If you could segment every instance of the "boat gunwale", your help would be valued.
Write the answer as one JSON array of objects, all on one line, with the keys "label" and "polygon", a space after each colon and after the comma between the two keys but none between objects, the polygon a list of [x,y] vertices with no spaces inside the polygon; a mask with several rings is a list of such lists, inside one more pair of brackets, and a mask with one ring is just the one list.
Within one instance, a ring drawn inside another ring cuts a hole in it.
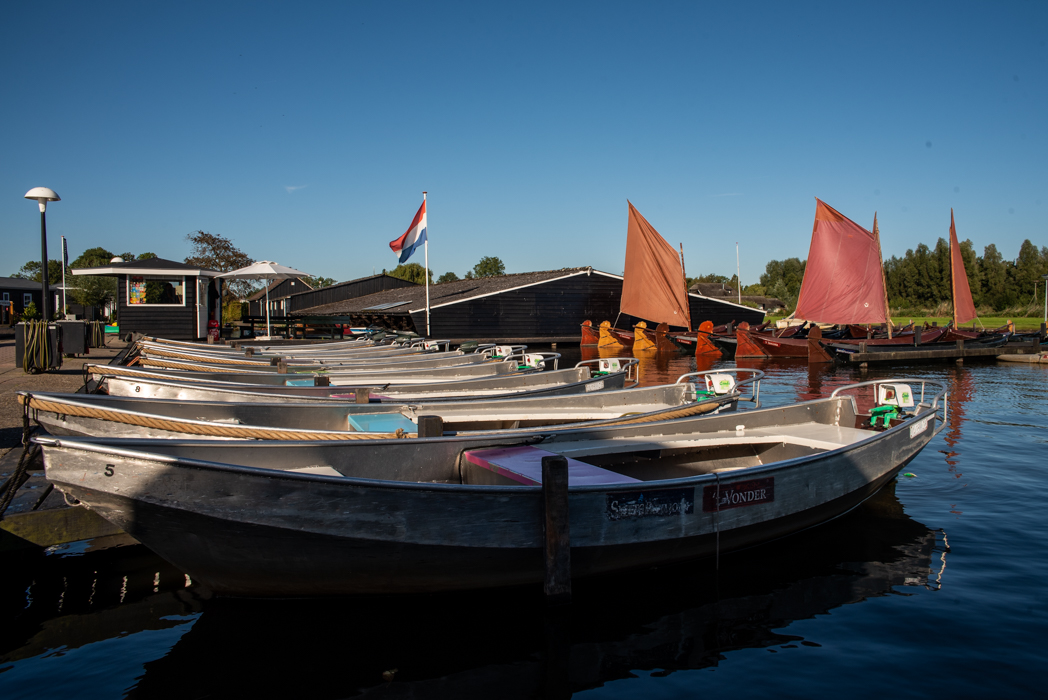
[{"label": "boat gunwale", "polygon": [[[235,474],[239,473],[275,479],[285,478],[294,481],[319,482],[357,487],[483,494],[540,493],[543,486],[458,484],[388,480],[357,477],[321,475],[192,459],[134,450],[111,445],[112,441],[156,443],[156,439],[142,438],[61,438],[49,436],[35,436],[31,439],[37,444],[155,462],[171,466]],[[737,476],[772,473],[812,461],[839,455],[868,446],[872,442],[893,437],[903,429],[928,418],[936,421],[939,415],[933,407],[921,404],[917,407],[922,409],[886,430],[870,432],[869,437],[828,450],[760,465],[733,470],[726,475],[715,472],[671,479],[611,484],[568,486],[569,493],[596,493],[679,488],[711,482],[732,481]],[[503,445],[539,445],[554,436],[537,431],[529,436],[521,435],[507,436],[501,441],[497,435],[491,435],[492,447]],[[850,400],[855,405],[854,396],[833,396],[765,410],[771,411]],[[486,441],[478,435],[457,435],[442,437],[412,439],[412,444],[443,441],[462,442]],[[265,441],[268,445],[295,446],[310,446],[333,445],[327,441]],[[174,441],[164,441],[169,446],[206,447],[210,441]],[[403,440],[369,440],[367,445],[403,444]],[[646,426],[668,425],[678,421],[649,422]],[[937,434],[933,424],[924,429],[931,429],[930,441]],[[562,431],[556,437],[563,439],[570,431]],[[215,441],[225,447],[230,445],[229,441]]]}]

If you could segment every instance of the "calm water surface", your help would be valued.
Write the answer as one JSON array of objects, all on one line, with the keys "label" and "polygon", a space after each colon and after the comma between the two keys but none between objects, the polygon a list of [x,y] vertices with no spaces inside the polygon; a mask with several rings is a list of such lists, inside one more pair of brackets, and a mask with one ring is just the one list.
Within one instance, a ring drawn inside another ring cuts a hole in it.
[{"label": "calm water surface", "polygon": [[[575,584],[575,604],[551,614],[535,589],[454,595],[298,601],[216,599],[141,546],[95,551],[85,543],[0,560],[0,698],[222,698],[226,697],[555,698],[811,697],[847,694],[854,697],[1039,697],[1048,655],[1048,554],[1048,479],[1048,367],[1001,363],[894,368],[890,375],[936,378],[949,384],[952,403],[948,426],[906,469],[907,474],[850,514],[797,536],[721,558],[719,571],[708,561]],[[841,384],[887,376],[887,371],[810,367],[804,362],[749,364],[766,372],[762,402],[774,405],[825,395]],[[642,383],[672,382],[684,372],[735,365],[674,356],[642,358]],[[565,361],[578,361],[579,349],[565,351]]]}]

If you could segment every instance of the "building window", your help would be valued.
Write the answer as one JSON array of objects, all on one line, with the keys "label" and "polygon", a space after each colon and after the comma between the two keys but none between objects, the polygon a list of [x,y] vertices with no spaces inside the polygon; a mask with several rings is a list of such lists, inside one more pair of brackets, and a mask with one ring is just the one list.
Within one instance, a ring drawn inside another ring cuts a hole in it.
[{"label": "building window", "polygon": [[2,295],[2,301],[10,301],[10,296],[9,292],[3,292]]},{"label": "building window", "polygon": [[159,275],[129,275],[127,289],[127,304],[133,305],[185,306],[185,278]]},{"label": "building window", "polygon": [[23,308],[29,305],[32,301],[32,297],[31,293],[23,293]]}]

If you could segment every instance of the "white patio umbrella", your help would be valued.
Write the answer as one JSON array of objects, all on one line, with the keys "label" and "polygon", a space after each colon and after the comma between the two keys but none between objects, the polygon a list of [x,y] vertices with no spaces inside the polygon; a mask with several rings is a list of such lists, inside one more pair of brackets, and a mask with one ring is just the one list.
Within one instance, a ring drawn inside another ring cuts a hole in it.
[{"label": "white patio umbrella", "polygon": [[267,335],[271,337],[269,299],[269,286],[272,280],[294,278],[311,277],[308,274],[289,267],[278,264],[272,261],[258,261],[247,267],[217,275],[221,278],[266,280],[266,305]]}]

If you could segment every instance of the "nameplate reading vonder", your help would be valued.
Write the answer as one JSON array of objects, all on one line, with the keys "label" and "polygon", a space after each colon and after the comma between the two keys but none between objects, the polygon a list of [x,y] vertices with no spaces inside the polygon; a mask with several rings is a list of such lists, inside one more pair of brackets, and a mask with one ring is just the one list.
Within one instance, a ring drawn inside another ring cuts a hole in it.
[{"label": "nameplate reading vonder", "polygon": [[705,486],[703,490],[703,512],[710,512],[760,504],[774,501],[774,477],[763,478],[725,484],[720,484],[719,488],[720,500],[719,507],[717,500],[718,488],[717,484]]}]

